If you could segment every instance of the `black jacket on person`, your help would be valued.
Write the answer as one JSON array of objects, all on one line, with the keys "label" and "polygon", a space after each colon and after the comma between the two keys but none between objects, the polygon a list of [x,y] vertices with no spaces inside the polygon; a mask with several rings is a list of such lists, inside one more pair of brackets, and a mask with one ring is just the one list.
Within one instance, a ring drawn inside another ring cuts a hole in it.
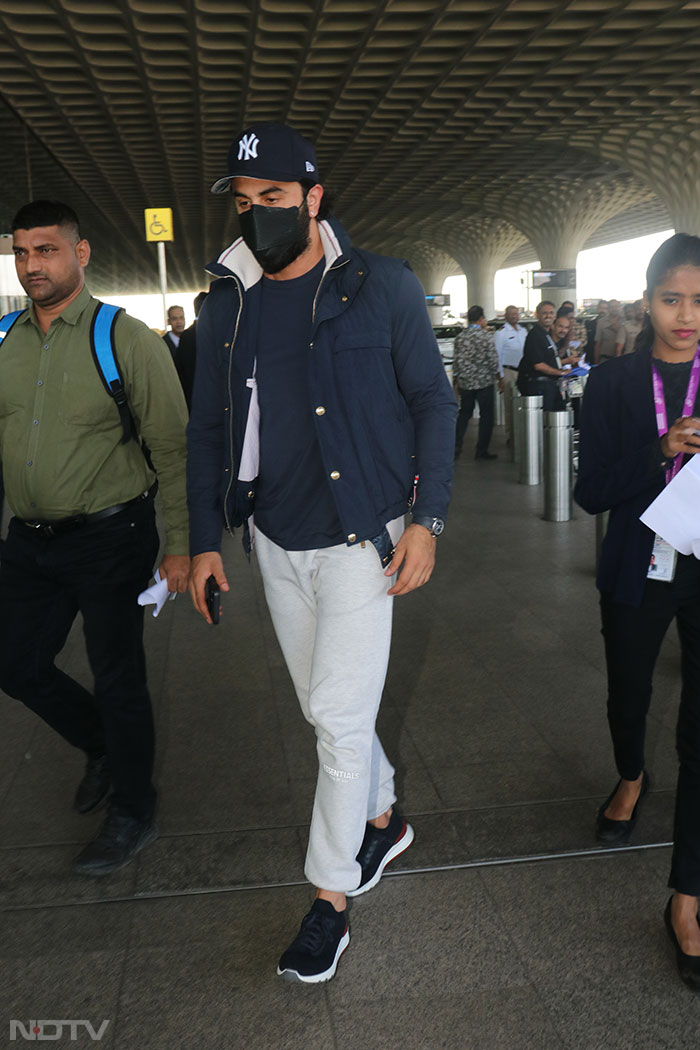
[{"label": "black jacket on person", "polygon": [[168,347],[173,358],[174,359],[177,352],[177,348],[171,337],[171,332],[166,332],[162,337],[164,341]]},{"label": "black jacket on person", "polygon": [[186,400],[188,411],[191,411],[192,393],[194,380],[196,353],[196,321],[181,333],[179,345],[173,354],[174,362]]},{"label": "black jacket on person", "polygon": [[573,497],[582,508],[594,515],[610,509],[609,525],[603,542],[597,578],[598,590],[610,594],[615,601],[635,606],[641,605],[655,534],[638,519],[664,487],[666,466],[657,429],[653,393],[650,351],[645,349],[605,362],[590,371],[582,406],[579,471]]}]

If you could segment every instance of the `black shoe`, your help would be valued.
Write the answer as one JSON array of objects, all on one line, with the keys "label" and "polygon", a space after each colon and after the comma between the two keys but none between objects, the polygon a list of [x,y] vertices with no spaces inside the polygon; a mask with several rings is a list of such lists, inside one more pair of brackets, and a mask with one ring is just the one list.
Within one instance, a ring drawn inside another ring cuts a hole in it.
[{"label": "black shoe", "polygon": [[111,807],[95,839],[85,847],[75,860],[74,867],[75,872],[88,875],[106,875],[125,867],[143,848],[155,840],[158,834],[154,819],[140,820],[115,807]]},{"label": "black shoe", "polygon": [[475,460],[494,460],[498,458],[498,456],[496,453],[492,453],[488,452],[475,453]]},{"label": "black shoe", "polygon": [[338,913],[329,901],[316,899],[309,911],[302,921],[299,933],[291,945],[282,955],[276,973],[289,981],[309,983],[329,981],[335,974],[339,958],[348,946],[350,938],[346,911]]},{"label": "black shoe", "polygon": [[620,779],[611,793],[598,811],[596,826],[596,837],[598,841],[608,844],[618,844],[626,841],[634,828],[637,820],[639,808],[650,787],[649,775],[644,770],[640,794],[631,816],[629,820],[614,820],[605,816],[605,811],[616,793],[621,783]]},{"label": "black shoe", "polygon": [[[700,956],[693,956],[685,954],[680,947],[671,919],[671,907],[673,896],[667,903],[664,915],[665,924],[671,941],[674,947],[679,974],[684,983],[696,994],[700,995]],[[697,922],[700,926],[700,915]]]},{"label": "black shoe", "polygon": [[368,823],[360,850],[356,858],[362,868],[361,884],[354,890],[346,891],[346,897],[355,897],[372,889],[379,881],[386,866],[408,848],[414,840],[414,830],[405,820],[394,806],[389,823],[385,829],[379,829]]},{"label": "black shoe", "polygon": [[111,776],[107,756],[102,755],[97,757],[88,757],[84,776],[77,789],[74,801],[74,809],[81,814],[87,814],[100,809],[105,803],[111,792]]}]

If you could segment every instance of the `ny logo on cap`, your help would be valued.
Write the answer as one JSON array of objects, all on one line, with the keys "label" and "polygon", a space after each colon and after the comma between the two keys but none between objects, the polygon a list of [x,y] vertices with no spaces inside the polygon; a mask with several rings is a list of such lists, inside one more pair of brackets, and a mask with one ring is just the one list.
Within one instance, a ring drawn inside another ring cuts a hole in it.
[{"label": "ny logo on cap", "polygon": [[244,160],[257,159],[257,148],[259,144],[259,139],[253,132],[242,137],[239,143],[238,160]]}]

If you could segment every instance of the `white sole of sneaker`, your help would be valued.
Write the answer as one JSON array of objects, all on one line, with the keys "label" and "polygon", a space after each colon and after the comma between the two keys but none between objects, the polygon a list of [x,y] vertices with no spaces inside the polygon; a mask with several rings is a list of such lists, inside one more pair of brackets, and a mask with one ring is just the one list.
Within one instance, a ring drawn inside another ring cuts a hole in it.
[{"label": "white sole of sneaker", "polygon": [[335,957],[331,966],[325,971],[321,973],[310,975],[301,974],[294,970],[286,969],[282,970],[277,966],[277,974],[285,980],[296,983],[319,983],[331,980],[335,974],[339,959],[350,943],[349,929],[347,929],[339,942]]},{"label": "white sole of sneaker", "polygon": [[395,859],[408,849],[415,837],[414,831],[411,825],[407,823],[405,833],[392,847],[386,854],[372,879],[364,885],[353,890],[345,892],[346,897],[357,897],[367,892],[376,886],[380,880],[385,869],[390,862]]}]

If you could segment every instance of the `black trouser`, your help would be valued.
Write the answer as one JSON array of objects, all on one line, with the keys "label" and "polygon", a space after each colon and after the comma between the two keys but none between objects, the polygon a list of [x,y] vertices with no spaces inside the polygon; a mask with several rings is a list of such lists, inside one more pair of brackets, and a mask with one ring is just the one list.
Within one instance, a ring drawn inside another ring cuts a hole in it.
[{"label": "black trouser", "polygon": [[494,388],[493,384],[487,387],[471,390],[460,388],[460,409],[456,424],[455,447],[457,452],[461,451],[462,446],[469,422],[473,414],[475,404],[478,403],[480,416],[476,452],[477,457],[487,452],[493,430],[494,412]]},{"label": "black trouser", "polygon": [[[111,517],[53,538],[43,538],[16,518],[11,520],[0,568],[0,689],[24,703],[70,743],[91,755],[108,754],[114,791],[113,803],[140,818],[151,817],[155,806],[155,792],[152,783],[154,732],[143,645],[143,608],[137,604],[137,594],[147,586],[159,547],[152,499],[136,504]],[[82,612],[87,652],[95,683],[95,696],[55,666],[55,658],[63,647],[78,612]]]},{"label": "black trouser", "polygon": [[561,394],[559,387],[558,380],[553,377],[544,377],[540,379],[529,379],[524,382],[523,386],[525,391],[524,396],[542,396],[543,400],[543,411],[563,411],[566,406]]},{"label": "black trouser", "polygon": [[675,579],[671,584],[647,580],[642,605],[638,608],[616,602],[607,594],[601,594],[602,631],[605,641],[608,677],[608,717],[618,772],[624,779],[635,780],[643,770],[646,719],[651,697],[654,666],[667,629],[675,616],[681,647],[682,688],[676,735],[676,745],[680,762],[674,826],[674,848],[669,885],[686,894],[700,897],[700,561],[691,556],[679,556]]}]

